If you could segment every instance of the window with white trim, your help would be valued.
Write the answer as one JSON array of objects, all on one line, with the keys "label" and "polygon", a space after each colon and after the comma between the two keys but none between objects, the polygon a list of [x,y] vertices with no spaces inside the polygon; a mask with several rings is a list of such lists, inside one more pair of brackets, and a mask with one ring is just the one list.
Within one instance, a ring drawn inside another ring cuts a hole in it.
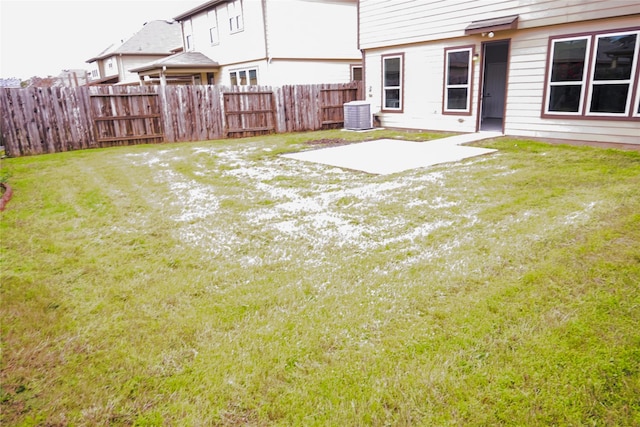
[{"label": "window with white trim", "polygon": [[472,71],[472,47],[466,47],[464,48],[453,48],[445,50],[445,75],[444,100],[443,111],[451,113],[471,113],[471,85],[472,79],[471,75]]},{"label": "window with white trim", "polygon": [[593,71],[591,77],[587,114],[612,115],[628,115],[631,105],[633,94],[633,87],[638,58],[638,48],[640,44],[638,40],[640,32],[596,35],[593,51]]},{"label": "window with white trim", "polygon": [[383,103],[382,101],[383,110],[396,111],[401,111],[403,107],[402,91],[403,73],[403,62],[404,56],[402,55],[391,55],[382,57],[383,91],[382,89]]},{"label": "window with white trim", "polygon": [[549,75],[546,104],[546,113],[581,114],[585,94],[587,55],[590,43],[590,38],[586,37],[559,39],[552,43]]},{"label": "window with white trim", "polygon": [[639,103],[640,94],[636,80],[640,45],[640,28],[635,30],[557,38],[551,39],[545,93],[544,114],[548,116],[558,115],[582,117],[640,117],[640,105],[632,104],[634,99]]},{"label": "window with white trim", "polygon": [[193,38],[193,33],[192,20],[190,19],[184,23],[185,45],[186,52],[187,51],[193,51],[195,48]]},{"label": "window with white trim", "polygon": [[227,8],[229,20],[229,28],[231,33],[235,33],[243,30],[244,28],[242,5],[241,0],[233,0],[228,3]]},{"label": "window with white trim", "polygon": [[257,69],[245,69],[243,70],[230,71],[230,77],[231,85],[258,85],[257,73]]},{"label": "window with white trim", "polygon": [[209,29],[209,33],[210,41],[211,45],[219,44],[220,40],[219,39],[219,32],[218,27],[217,14],[215,9],[207,11],[207,15],[208,19],[210,28]]}]

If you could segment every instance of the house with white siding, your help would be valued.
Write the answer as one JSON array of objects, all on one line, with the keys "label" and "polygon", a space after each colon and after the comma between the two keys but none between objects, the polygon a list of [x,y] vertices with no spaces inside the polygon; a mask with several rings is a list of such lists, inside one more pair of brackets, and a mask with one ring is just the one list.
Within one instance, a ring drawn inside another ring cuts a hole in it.
[{"label": "house with white siding", "polygon": [[[362,77],[362,54],[357,48],[357,0],[211,0],[174,18],[182,28],[184,54],[141,66],[134,69],[143,81],[158,81],[162,84],[182,81],[197,84],[246,85],[268,85],[334,83],[345,83]],[[189,56],[199,59],[190,63]]]},{"label": "house with white siding", "polygon": [[363,53],[366,96],[381,126],[463,132],[500,131],[507,135],[540,138],[635,144],[640,144],[640,1],[622,0],[358,0],[359,47]]},{"label": "house with white siding", "polygon": [[137,32],[128,38],[120,40],[110,45],[100,53],[86,61],[90,66],[90,84],[135,84],[139,82],[138,75],[129,71],[131,69],[154,60],[158,60],[171,55],[181,48],[181,30],[179,24],[172,21],[156,20],[147,23]]}]

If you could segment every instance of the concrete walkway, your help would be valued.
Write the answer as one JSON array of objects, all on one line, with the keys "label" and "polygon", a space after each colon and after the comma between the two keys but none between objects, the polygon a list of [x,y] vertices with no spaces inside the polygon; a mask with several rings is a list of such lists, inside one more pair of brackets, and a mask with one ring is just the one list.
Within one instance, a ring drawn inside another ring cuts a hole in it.
[{"label": "concrete walkway", "polygon": [[461,145],[502,136],[500,132],[477,132],[479,133],[463,134],[431,141],[419,142],[391,139],[384,139],[288,154],[282,156],[287,158],[317,163],[375,174],[390,174],[437,164],[455,162],[472,157],[492,153],[498,150],[467,146]]}]

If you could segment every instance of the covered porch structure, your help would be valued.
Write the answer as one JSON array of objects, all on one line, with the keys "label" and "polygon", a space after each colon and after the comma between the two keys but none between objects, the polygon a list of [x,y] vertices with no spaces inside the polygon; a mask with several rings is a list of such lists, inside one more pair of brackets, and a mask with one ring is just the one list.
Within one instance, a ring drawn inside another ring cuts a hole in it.
[{"label": "covered porch structure", "polygon": [[140,85],[150,85],[157,84],[164,86],[171,84],[194,84],[192,85],[207,84],[211,85],[215,84],[215,75],[220,69],[219,64],[201,53],[197,52],[183,52],[152,62],[130,70],[132,72],[137,73],[140,79]]}]

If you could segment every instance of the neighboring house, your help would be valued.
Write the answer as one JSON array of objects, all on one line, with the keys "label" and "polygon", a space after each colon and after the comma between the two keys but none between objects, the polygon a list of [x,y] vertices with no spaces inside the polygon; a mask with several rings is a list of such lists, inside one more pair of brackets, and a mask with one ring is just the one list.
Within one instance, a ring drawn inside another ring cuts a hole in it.
[{"label": "neighboring house", "polygon": [[[169,82],[190,80],[196,83],[231,85],[269,85],[331,83],[343,83],[362,78],[362,54],[357,48],[357,0],[213,0],[175,17],[182,27],[184,54],[147,64],[133,69],[143,80]],[[191,55],[197,60],[190,64],[187,55]]]},{"label": "neighboring house", "polygon": [[56,86],[61,86],[72,87],[83,86],[88,84],[90,80],[87,71],[82,69],[72,69],[70,70],[63,70],[58,76]]},{"label": "neighboring house", "polygon": [[496,130],[515,136],[640,144],[640,75],[639,59],[640,37],[640,2],[624,0],[461,0],[434,1],[419,0],[359,0],[359,48],[364,51],[366,96],[382,126],[405,128],[468,132]]},{"label": "neighboring house", "polygon": [[137,84],[140,80],[137,74],[129,72],[130,69],[152,61],[170,56],[181,49],[182,41],[180,23],[158,20],[147,23],[136,33],[128,39],[113,44],[96,56],[86,61],[91,65],[90,76],[90,84]]}]

